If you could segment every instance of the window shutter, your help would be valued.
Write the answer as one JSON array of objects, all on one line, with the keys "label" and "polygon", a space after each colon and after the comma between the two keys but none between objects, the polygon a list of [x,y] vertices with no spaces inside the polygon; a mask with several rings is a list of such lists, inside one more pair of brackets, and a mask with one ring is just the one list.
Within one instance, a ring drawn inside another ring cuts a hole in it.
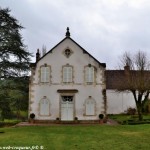
[{"label": "window shutter", "polygon": [[63,82],[67,82],[65,83],[69,82],[72,82],[72,67],[63,67]]},{"label": "window shutter", "polygon": [[85,81],[88,82],[88,75],[89,77],[88,72],[88,67],[86,67],[85,70]]},{"label": "window shutter", "polygon": [[63,82],[67,82],[67,67],[63,67]]},{"label": "window shutter", "polygon": [[49,82],[50,76],[50,68],[48,67],[41,67],[41,82]]},{"label": "window shutter", "polygon": [[85,111],[86,115],[94,115],[95,113],[95,102],[93,100],[89,99],[90,100],[87,100],[85,105],[86,109],[86,113]]},{"label": "window shutter", "polygon": [[67,70],[68,68],[67,72],[68,70],[68,82],[72,82],[72,67],[68,67]]},{"label": "window shutter", "polygon": [[90,83],[94,82],[94,67],[86,67],[85,72],[85,78],[86,82]]},{"label": "window shutter", "polygon": [[49,104],[50,105],[48,100],[46,99],[42,99],[40,102],[40,115],[49,115],[49,110],[50,112],[49,108]]},{"label": "window shutter", "polygon": [[49,67],[45,67],[45,82],[49,82],[50,74],[50,68]]},{"label": "window shutter", "polygon": [[44,82],[44,67],[41,67],[41,75],[40,73],[41,77],[41,82]]}]

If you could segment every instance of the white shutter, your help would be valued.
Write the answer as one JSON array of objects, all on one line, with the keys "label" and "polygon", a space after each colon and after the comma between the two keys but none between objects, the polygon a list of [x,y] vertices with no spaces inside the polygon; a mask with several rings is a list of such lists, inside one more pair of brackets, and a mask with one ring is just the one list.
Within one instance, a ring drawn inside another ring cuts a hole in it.
[{"label": "white shutter", "polygon": [[41,82],[44,82],[44,76],[45,72],[44,74],[45,70],[44,67],[41,67],[41,75],[40,73],[41,77]]},{"label": "white shutter", "polygon": [[89,81],[88,78],[89,77],[88,70],[89,67],[86,67],[85,70],[85,81],[88,82]]},{"label": "white shutter", "polygon": [[94,82],[94,67],[86,67],[85,72],[85,78],[86,82],[90,83]]},{"label": "white shutter", "polygon": [[94,82],[94,67],[90,67],[89,74],[89,80],[90,82]]},{"label": "white shutter", "polygon": [[67,67],[63,67],[63,82],[67,82]]},{"label": "white shutter", "polygon": [[49,110],[50,112],[49,107],[49,101],[46,99],[42,99],[40,102],[40,115],[49,115]]},{"label": "white shutter", "polygon": [[95,110],[95,103],[92,99],[88,99],[90,100],[87,100],[85,105],[86,109],[86,113],[85,111],[86,115],[94,115],[95,113],[94,114]]},{"label": "white shutter", "polygon": [[50,68],[49,67],[45,67],[45,82],[49,82],[50,76]]},{"label": "white shutter", "polygon": [[72,67],[63,67],[63,82],[67,82],[65,83],[69,82],[72,82]]},{"label": "white shutter", "polygon": [[50,68],[48,67],[41,67],[41,82],[49,82],[50,76]]},{"label": "white shutter", "polygon": [[67,67],[68,80],[68,82],[72,82],[72,67]]}]

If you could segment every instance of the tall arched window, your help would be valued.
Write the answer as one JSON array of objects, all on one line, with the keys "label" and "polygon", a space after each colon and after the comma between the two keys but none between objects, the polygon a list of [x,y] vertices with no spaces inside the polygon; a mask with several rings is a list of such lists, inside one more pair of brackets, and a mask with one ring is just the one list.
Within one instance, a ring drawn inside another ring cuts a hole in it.
[{"label": "tall arched window", "polygon": [[95,115],[95,109],[96,105],[95,104],[95,100],[93,98],[89,97],[89,98],[85,100],[85,115]]},{"label": "tall arched window", "polygon": [[45,116],[49,116],[50,114],[50,103],[48,99],[44,97],[44,98],[40,100],[39,107],[40,107],[39,110],[39,114]]}]

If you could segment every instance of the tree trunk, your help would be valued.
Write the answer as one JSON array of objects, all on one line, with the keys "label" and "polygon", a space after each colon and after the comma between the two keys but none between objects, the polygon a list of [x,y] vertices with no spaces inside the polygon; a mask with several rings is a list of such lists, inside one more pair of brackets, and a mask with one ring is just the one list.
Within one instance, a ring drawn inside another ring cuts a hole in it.
[{"label": "tree trunk", "polygon": [[142,104],[142,95],[144,94],[139,94],[137,99],[136,91],[134,90],[132,91],[131,91],[134,97],[137,109],[139,121],[142,121],[143,120],[142,109],[143,105]]},{"label": "tree trunk", "polygon": [[136,103],[138,115],[139,121],[142,121],[143,120],[142,109],[142,104],[138,103]]}]

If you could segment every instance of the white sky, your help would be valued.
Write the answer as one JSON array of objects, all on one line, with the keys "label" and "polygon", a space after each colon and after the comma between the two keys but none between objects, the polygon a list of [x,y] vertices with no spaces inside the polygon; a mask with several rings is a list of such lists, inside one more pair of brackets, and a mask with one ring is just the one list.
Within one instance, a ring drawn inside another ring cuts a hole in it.
[{"label": "white sky", "polygon": [[101,62],[106,63],[108,69],[117,68],[119,61],[119,57],[126,51],[130,51],[132,54],[139,50],[145,51],[150,56],[150,1],[148,0],[0,0],[0,7],[4,8],[9,7],[11,11],[11,14],[26,28],[22,31],[22,35],[24,39],[24,43],[28,46],[28,50],[35,55],[37,48],[41,49],[44,44],[48,51],[65,37],[66,27],[70,27],[71,37],[97,59]]}]

